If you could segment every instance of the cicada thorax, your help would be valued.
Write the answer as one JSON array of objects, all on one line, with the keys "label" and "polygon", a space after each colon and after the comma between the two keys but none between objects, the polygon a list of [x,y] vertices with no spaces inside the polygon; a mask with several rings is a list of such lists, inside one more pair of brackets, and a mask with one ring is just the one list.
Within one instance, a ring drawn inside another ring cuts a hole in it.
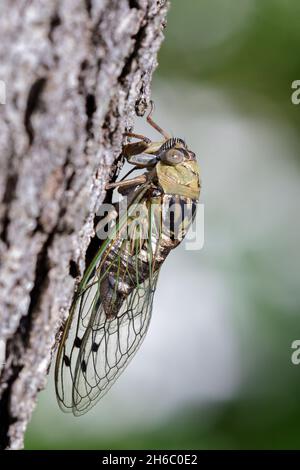
[{"label": "cicada thorax", "polygon": [[120,230],[107,248],[101,268],[100,279],[100,295],[107,318],[113,318],[124,313],[122,309],[125,300],[134,290],[139,288],[158,271],[170,252],[183,240],[194,218],[196,209],[196,201],[192,198],[164,193],[153,186],[143,200],[136,206],[127,221],[125,229]]}]

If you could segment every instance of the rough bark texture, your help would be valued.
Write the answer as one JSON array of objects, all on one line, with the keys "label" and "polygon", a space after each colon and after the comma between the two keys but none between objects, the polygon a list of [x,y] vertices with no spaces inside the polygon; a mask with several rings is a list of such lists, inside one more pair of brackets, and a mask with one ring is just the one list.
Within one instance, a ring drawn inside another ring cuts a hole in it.
[{"label": "rough bark texture", "polygon": [[0,105],[0,323],[0,339],[6,350],[0,385],[0,440],[2,448],[18,449],[23,447],[23,435],[35,405],[38,391],[44,387],[57,333],[68,312],[75,286],[85,267],[85,254],[93,235],[94,217],[105,195],[104,186],[111,176],[112,167],[120,153],[124,129],[131,126],[134,113],[143,114],[149,100],[151,75],[156,65],[156,55],[162,40],[167,4],[166,0],[2,0],[0,8],[0,79],[6,82],[6,105]]}]

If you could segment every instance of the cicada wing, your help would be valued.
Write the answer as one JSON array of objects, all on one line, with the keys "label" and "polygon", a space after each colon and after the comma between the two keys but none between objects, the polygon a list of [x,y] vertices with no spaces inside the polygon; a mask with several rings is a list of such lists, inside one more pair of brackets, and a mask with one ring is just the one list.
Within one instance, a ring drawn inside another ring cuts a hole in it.
[{"label": "cicada wing", "polygon": [[72,406],[74,415],[81,415],[87,411],[103,397],[129,363],[141,344],[147,332],[152,312],[153,295],[156,285],[158,272],[153,277],[134,289],[132,293],[125,300],[117,316],[112,318],[107,317],[101,304],[95,311],[95,315],[85,332],[77,359],[74,374],[74,381],[72,393]]},{"label": "cicada wing", "polygon": [[107,317],[100,299],[100,291],[98,284],[102,279],[94,279],[90,286],[81,297],[77,307],[79,309],[77,321],[73,321],[69,332],[68,341],[65,341],[60,354],[57,377],[57,393],[61,408],[67,411],[71,411],[76,415],[82,414],[89,410],[110,388],[128,364],[141,344],[148,329],[152,311],[153,298],[158,276],[158,271],[143,283],[137,286],[125,300],[116,317]]},{"label": "cicada wing", "polygon": [[[137,260],[132,262],[136,267],[135,277],[136,281],[135,287],[121,305],[117,315],[109,317],[105,312],[101,297],[101,284],[104,275],[101,268],[109,249],[109,241],[102,247],[93,262],[88,268],[80,285],[69,316],[59,348],[56,362],[55,375],[56,391],[59,404],[64,411],[71,411],[76,415],[82,414],[89,410],[109,389],[130,361],[140,345],[147,331],[151,317],[153,297],[157,282],[158,272],[151,271],[151,261],[149,265],[149,277],[143,282],[139,282],[139,261],[138,257],[140,241],[136,240],[135,244],[137,248],[134,255]],[[132,206],[141,200],[148,187],[144,186],[137,194]],[[127,222],[127,220],[119,221],[119,232]],[[112,259],[111,264],[118,263],[118,259]],[[149,252],[149,257],[154,256]],[[106,270],[110,269],[109,265]]]},{"label": "cicada wing", "polygon": [[71,307],[70,314],[65,326],[62,339],[60,343],[56,359],[55,374],[55,379],[56,393],[59,405],[63,411],[70,412],[73,410],[73,399],[72,397],[75,380],[75,372],[77,360],[80,354],[81,343],[86,330],[89,326],[97,296],[97,276],[95,271],[90,279],[87,287],[79,294],[75,298]]}]

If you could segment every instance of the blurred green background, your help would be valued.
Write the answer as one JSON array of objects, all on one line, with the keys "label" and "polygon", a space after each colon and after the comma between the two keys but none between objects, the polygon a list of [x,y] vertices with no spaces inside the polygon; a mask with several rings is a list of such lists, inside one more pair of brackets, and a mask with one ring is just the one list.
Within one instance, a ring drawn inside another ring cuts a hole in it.
[{"label": "blurred green background", "polygon": [[[300,367],[291,363],[291,343],[300,337],[300,259],[299,250],[300,220],[300,172],[299,143],[300,106],[291,103],[291,83],[300,78],[300,4],[298,0],[172,0],[166,31],[166,39],[161,50],[153,88],[157,121],[174,134],[185,138],[197,155],[202,171],[202,202],[205,206],[205,245],[201,251],[187,251],[183,245],[171,255],[162,270],[155,300],[152,324],[142,348],[107,396],[86,416],[78,418],[61,413],[56,404],[52,376],[46,390],[42,392],[26,436],[26,449],[250,449],[275,449],[300,448]],[[142,120],[138,120],[137,129],[153,136]]]}]

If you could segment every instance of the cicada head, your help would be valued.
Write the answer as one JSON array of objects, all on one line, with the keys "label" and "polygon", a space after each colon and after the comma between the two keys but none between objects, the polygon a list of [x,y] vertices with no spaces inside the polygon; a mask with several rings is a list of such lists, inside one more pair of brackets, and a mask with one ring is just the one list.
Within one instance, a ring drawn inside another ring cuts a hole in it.
[{"label": "cicada head", "polygon": [[159,161],[156,167],[156,172],[159,185],[163,190],[165,194],[176,194],[198,200],[200,191],[200,171],[196,159],[195,153],[189,150],[186,144],[182,139],[177,138],[173,138],[167,140],[160,148],[157,157]]},{"label": "cicada head", "polygon": [[175,166],[182,163],[182,162],[187,161],[196,160],[195,153],[189,150],[186,145],[185,141],[179,138],[171,138],[166,141],[160,148],[157,156],[160,161],[167,165]]}]

